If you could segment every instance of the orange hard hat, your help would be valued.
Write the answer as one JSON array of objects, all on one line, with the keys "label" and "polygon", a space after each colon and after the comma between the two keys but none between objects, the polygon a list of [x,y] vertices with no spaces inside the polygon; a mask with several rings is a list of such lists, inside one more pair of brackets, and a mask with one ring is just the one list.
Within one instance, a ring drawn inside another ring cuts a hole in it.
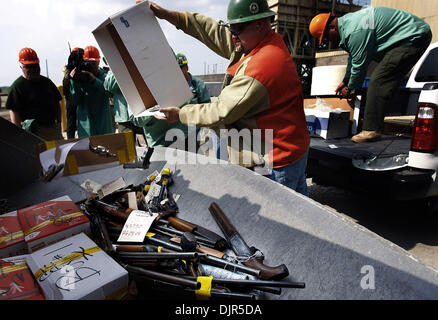
[{"label": "orange hard hat", "polygon": [[84,61],[100,61],[100,55],[99,51],[96,47],[92,46],[87,46],[86,48],[85,46],[83,57]]},{"label": "orange hard hat", "polygon": [[329,19],[331,15],[330,13],[323,13],[315,16],[312,20],[309,26],[309,30],[313,37],[317,38],[319,40],[319,44],[321,44],[324,36],[324,32],[326,28]]},{"label": "orange hard hat", "polygon": [[19,53],[19,62],[23,64],[35,64],[39,63],[39,59],[36,52],[32,49],[27,47],[23,48],[22,48]]}]

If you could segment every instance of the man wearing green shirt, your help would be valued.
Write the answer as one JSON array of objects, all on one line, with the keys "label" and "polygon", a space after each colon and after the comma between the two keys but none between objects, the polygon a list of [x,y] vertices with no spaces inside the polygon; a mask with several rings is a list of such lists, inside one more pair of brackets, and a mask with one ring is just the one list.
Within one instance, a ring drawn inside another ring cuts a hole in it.
[{"label": "man wearing green shirt", "polygon": [[130,120],[132,113],[130,110],[126,100],[123,95],[115,77],[111,70],[105,75],[105,80],[103,85],[106,91],[108,91],[110,95],[113,99],[114,105],[114,119],[118,126],[118,132],[122,132],[133,131],[134,135],[138,134],[143,135],[143,129],[133,124]]},{"label": "man wearing green shirt", "polygon": [[92,46],[88,46],[84,50],[83,60],[86,62],[88,70],[81,70],[74,68],[70,74],[70,97],[71,103],[77,105],[78,136],[79,138],[98,135],[110,134],[116,132],[112,122],[112,112],[109,105],[109,94],[104,88],[103,84],[105,80],[106,71],[99,67],[100,55],[98,49]]},{"label": "man wearing green shirt", "polygon": [[367,95],[362,132],[352,137],[353,142],[368,142],[380,140],[384,124],[385,108],[390,102],[403,79],[421,57],[429,45],[432,38],[430,26],[421,19],[408,12],[385,7],[370,7],[365,9],[339,17],[329,14],[319,14],[312,21],[309,28],[312,35],[319,39],[320,44],[326,38],[349,53],[349,57],[345,77],[336,90],[336,94],[343,98],[355,98],[357,90],[362,88],[363,82],[370,62],[375,61],[379,63],[371,75]]}]

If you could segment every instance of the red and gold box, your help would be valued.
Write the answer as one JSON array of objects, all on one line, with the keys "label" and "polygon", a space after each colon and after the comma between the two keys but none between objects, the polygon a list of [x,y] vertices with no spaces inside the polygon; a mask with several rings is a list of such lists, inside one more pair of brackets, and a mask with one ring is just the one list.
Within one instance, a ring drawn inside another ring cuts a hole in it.
[{"label": "red and gold box", "polygon": [[44,294],[35,279],[26,262],[26,255],[2,259],[0,259],[0,300],[45,300]]},{"label": "red and gold box", "polygon": [[24,238],[24,234],[21,228],[17,215],[17,211],[12,211],[14,212],[7,213],[0,216],[0,258],[3,258],[21,255],[28,253],[27,247]]},{"label": "red and gold box", "polygon": [[24,233],[24,237],[29,253],[31,253],[72,236],[82,232],[86,233],[90,233],[90,225],[89,220],[86,216],[68,196],[59,198],[48,201],[22,209],[18,209],[18,218],[22,229]]}]

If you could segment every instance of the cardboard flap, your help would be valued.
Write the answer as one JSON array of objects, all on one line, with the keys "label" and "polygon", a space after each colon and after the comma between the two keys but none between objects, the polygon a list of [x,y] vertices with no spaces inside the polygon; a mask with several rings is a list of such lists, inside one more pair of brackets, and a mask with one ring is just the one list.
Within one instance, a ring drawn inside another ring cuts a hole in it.
[{"label": "cardboard flap", "polygon": [[62,157],[61,155],[62,151],[60,147],[69,144],[81,141],[85,139],[89,139],[89,144],[95,147],[102,146],[109,150],[109,153],[116,155],[107,157],[96,153],[92,151],[88,148],[80,150],[71,149],[65,158],[64,169],[62,176],[67,176],[106,168],[123,164],[127,162],[133,162],[136,158],[136,151],[133,133],[131,131],[122,133],[93,136],[87,138],[53,141],[49,141],[43,144],[39,144],[36,151],[38,156],[40,171],[46,166],[41,161],[41,153],[54,148],[54,159],[57,164],[61,164]]}]

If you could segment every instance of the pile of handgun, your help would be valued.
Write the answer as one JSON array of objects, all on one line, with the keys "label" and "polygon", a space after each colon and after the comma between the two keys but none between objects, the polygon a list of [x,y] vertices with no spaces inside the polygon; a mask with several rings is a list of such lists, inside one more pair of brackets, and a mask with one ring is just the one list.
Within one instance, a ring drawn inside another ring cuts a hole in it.
[{"label": "pile of handgun", "polygon": [[[212,231],[188,221],[177,218],[178,207],[169,189],[173,182],[169,169],[165,168],[155,182],[159,187],[159,192],[155,192],[154,197],[147,197],[152,181],[157,177],[152,176],[144,183],[136,186],[132,185],[100,199],[91,196],[84,202],[80,204],[81,210],[90,218],[93,236],[100,246],[130,273],[130,296],[136,298],[154,298],[167,295],[204,299],[258,299],[265,292],[280,295],[282,288],[305,288],[304,282],[293,282],[284,280],[290,273],[284,264],[273,267],[264,264],[264,255],[258,249],[248,246],[217,204],[213,202],[208,209],[226,237],[223,237]],[[152,224],[143,243],[118,243],[117,240],[131,211],[124,196],[128,192],[136,192],[138,209],[159,214]]]}]

